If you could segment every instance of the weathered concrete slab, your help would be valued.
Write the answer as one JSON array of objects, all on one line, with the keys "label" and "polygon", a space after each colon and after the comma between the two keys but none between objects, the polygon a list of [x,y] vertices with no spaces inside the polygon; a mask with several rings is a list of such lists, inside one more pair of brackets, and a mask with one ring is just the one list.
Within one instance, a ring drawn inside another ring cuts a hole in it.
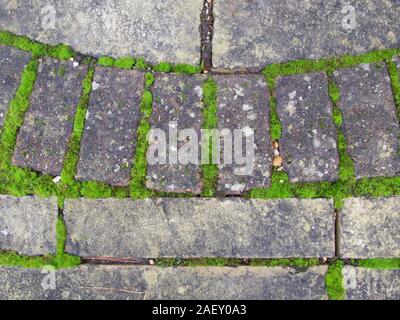
[{"label": "weathered concrete slab", "polygon": [[391,197],[389,198],[379,198],[375,199],[355,198],[346,199],[343,209],[340,214],[340,253],[343,258],[396,258],[400,257],[400,197]]},{"label": "weathered concrete slab", "polygon": [[353,55],[368,52],[376,49],[393,48],[400,48],[400,26],[397,22],[400,15],[400,7],[397,1],[368,0],[360,2],[312,0],[306,1],[288,0],[252,1],[233,0],[229,1],[215,1],[214,12],[213,62],[215,67],[231,68],[244,67],[262,67],[267,64],[302,59],[316,59],[347,54]]},{"label": "weathered concrete slab", "polygon": [[85,199],[65,200],[64,217],[68,233],[66,252],[82,256],[132,257],[143,258],[170,257],[233,257],[244,258],[248,257],[273,258],[300,257],[334,257],[334,212],[332,202],[324,199],[308,200],[293,199],[264,201],[258,200],[231,199],[227,200],[198,198],[160,198],[140,201],[109,199]]},{"label": "weathered concrete slab", "polygon": [[42,283],[47,284],[45,276],[49,277],[48,273],[43,274],[40,270],[9,268],[0,268],[0,300],[36,300],[40,299],[57,300],[181,300],[191,299],[198,300],[218,300],[222,299],[233,300],[327,300],[325,289],[325,277],[327,270],[326,266],[313,267],[304,272],[297,273],[294,269],[278,267],[240,267],[236,268],[222,267],[195,267],[163,268],[140,266],[125,267],[121,266],[82,266],[75,269],[60,270],[56,272],[54,290],[43,288]]},{"label": "weathered concrete slab", "polygon": [[83,138],[81,143],[80,158],[78,165],[76,179],[81,180],[95,180],[105,182],[114,186],[125,186],[129,184],[130,178],[130,171],[135,152],[137,129],[141,117],[140,104],[144,88],[144,73],[136,70],[127,70],[97,67],[95,73]]},{"label": "weathered concrete slab", "polygon": [[328,80],[325,73],[310,73],[279,78],[277,82],[276,94],[277,104],[277,110],[282,127],[282,135],[280,139],[280,151],[283,158],[283,165],[292,182],[309,182],[332,181],[338,180],[339,153],[337,147],[337,132],[332,118],[333,106],[328,93]]},{"label": "weathered concrete slab", "polygon": [[349,266],[345,266],[343,269],[343,277],[344,287],[346,290],[346,299],[351,300],[400,300],[400,270],[378,270],[363,268],[357,268]]},{"label": "weathered concrete slab", "polygon": [[58,214],[57,198],[39,198],[31,196],[17,198],[15,197],[0,195],[0,250],[10,250],[15,251],[21,254],[32,255],[43,255],[56,253],[56,221]]},{"label": "weathered concrete slab", "polygon": [[16,1],[0,0],[0,29],[7,30],[20,35],[24,35],[49,44],[65,43],[71,45],[76,51],[97,56],[101,55],[122,56],[130,55],[137,57],[142,56],[147,60],[152,62],[169,61],[175,63],[183,63],[196,64],[200,63],[200,39],[199,26],[203,0],[190,0],[177,2],[172,0],[140,1],[142,0],[117,1],[79,0],[53,1],[49,0],[25,1]]},{"label": "weathered concrete slab", "polygon": [[[196,194],[201,193],[202,185],[200,179],[200,144],[201,138],[203,85],[206,77],[202,75],[156,74],[156,79],[152,89],[153,95],[153,111],[150,121],[152,130],[156,130],[154,135],[149,137],[149,149],[147,154],[148,166],[148,175],[146,184],[148,188],[166,192],[186,192]],[[167,142],[166,149],[162,148],[165,144],[163,140]]]},{"label": "weathered concrete slab", "polygon": [[45,59],[39,66],[38,74],[34,88],[30,100],[30,106],[25,115],[24,123],[20,129],[17,140],[12,164],[23,167],[28,167],[37,171],[55,176],[60,175],[62,169],[64,158],[68,148],[69,139],[72,132],[75,112],[82,89],[82,82],[86,74],[87,66],[81,65],[74,67],[72,61],[60,61],[52,59]]},{"label": "weathered concrete slab", "polygon": [[[228,194],[238,194],[256,187],[269,187],[272,165],[272,147],[269,132],[269,97],[267,84],[264,77],[260,75],[216,75],[215,79],[218,87],[217,102],[218,106],[218,128],[222,136],[221,141],[218,190]],[[236,137],[244,141],[237,146],[242,145],[242,150],[233,148]],[[223,135],[223,130],[227,130],[227,136]],[[237,132],[234,130],[242,130]]]},{"label": "weathered concrete slab", "polygon": [[11,101],[13,98],[20,83],[22,74],[25,66],[29,61],[31,57],[30,53],[18,50],[11,47],[0,46],[0,131],[1,129]]},{"label": "weathered concrete slab", "polygon": [[334,77],[340,89],[341,95],[339,106],[343,114],[343,128],[348,144],[348,152],[354,161],[356,178],[382,176],[396,176],[400,171],[399,137],[400,135],[399,122],[396,115],[396,109],[392,92],[390,80],[386,65],[365,64],[354,68],[345,69],[335,72]]}]

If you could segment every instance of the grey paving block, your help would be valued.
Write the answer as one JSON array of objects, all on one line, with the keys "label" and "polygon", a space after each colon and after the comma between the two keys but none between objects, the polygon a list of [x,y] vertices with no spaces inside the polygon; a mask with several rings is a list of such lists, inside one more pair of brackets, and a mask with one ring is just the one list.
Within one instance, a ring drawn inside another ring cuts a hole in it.
[{"label": "grey paving block", "polygon": [[66,252],[82,256],[93,256],[150,258],[159,257],[226,257],[249,258],[330,257],[334,257],[334,213],[332,201],[323,199],[303,200],[294,199],[280,200],[209,199],[201,198],[160,198],[140,201],[109,199],[85,199],[65,200],[64,217],[68,233]]},{"label": "grey paving block", "polygon": [[[148,188],[168,192],[186,192],[196,194],[201,193],[202,184],[200,178],[201,146],[200,148],[202,119],[202,107],[203,85],[206,79],[205,75],[156,74],[156,79],[152,89],[153,95],[153,112],[150,120],[151,128],[155,134],[149,137],[149,147],[147,155],[148,167],[146,184]],[[167,142],[165,149],[163,140]],[[186,149],[192,145],[193,148]]]},{"label": "grey paving block", "polygon": [[325,73],[310,73],[279,78],[277,82],[276,93],[278,115],[282,126],[282,135],[280,139],[280,151],[283,158],[283,165],[292,182],[310,182],[333,181],[338,180],[339,168],[339,155],[337,147],[337,131],[332,118],[333,107],[328,92],[328,80]]},{"label": "grey paving block", "polygon": [[[218,190],[228,194],[238,194],[256,187],[262,188],[269,186],[272,167],[272,147],[269,132],[269,97],[267,84],[264,77],[260,75],[216,75],[215,79],[218,87],[218,96],[217,100],[218,108],[218,134],[222,135],[220,146],[220,157]],[[240,139],[238,145],[243,149],[235,148],[235,139]],[[227,136],[223,136],[226,129]]]},{"label": "grey paving block", "polygon": [[345,266],[343,269],[343,277],[344,287],[346,290],[346,299],[351,300],[400,300],[400,270],[378,270],[363,268],[357,268],[349,266]]},{"label": "grey paving block", "polygon": [[397,22],[400,15],[400,7],[397,1],[365,0],[361,2],[312,0],[305,1],[291,0],[250,1],[233,0],[229,1],[215,1],[214,12],[213,62],[215,67],[221,68],[256,67],[263,67],[268,64],[303,59],[316,59],[347,54],[354,55],[371,51],[376,49],[395,48],[400,47],[400,26]]},{"label": "grey paving block", "polygon": [[54,44],[63,43],[71,45],[74,49],[85,54],[96,55],[125,56],[129,55],[137,57],[143,56],[147,60],[152,62],[169,61],[173,63],[179,63],[200,64],[200,16],[203,5],[203,0],[189,0],[183,1],[163,0],[143,1],[139,0],[121,1],[77,0],[54,1],[48,0],[26,1],[14,1],[0,0],[0,29],[26,36],[45,43]]},{"label": "grey paving block", "polygon": [[[222,299],[233,300],[327,300],[325,285],[326,266],[312,267],[302,273],[290,268],[274,267],[240,267],[236,268],[222,267],[195,267],[164,268],[141,266],[82,266],[78,268],[56,271],[54,278],[48,271],[0,267],[0,300],[36,300],[40,299],[59,300],[170,300],[218,300]],[[56,284],[52,289],[51,284]],[[186,315],[191,313],[187,310]]]},{"label": "grey paving block", "polygon": [[141,117],[140,104],[144,89],[144,73],[140,71],[98,67],[95,72],[92,90],[87,114],[84,134],[81,142],[80,159],[78,165],[76,179],[81,180],[95,180],[105,182],[114,186],[125,186],[129,184],[130,178],[130,171],[135,153],[137,130]]},{"label": "grey paving block", "polygon": [[347,140],[349,154],[354,161],[356,177],[359,178],[381,176],[396,176],[400,171],[399,135],[400,137],[399,121],[396,115],[396,110],[389,76],[386,65],[363,64],[357,67],[336,71],[334,76],[341,93],[339,105],[343,115],[343,130]]},{"label": "grey paving block", "polygon": [[25,65],[30,61],[31,55],[30,53],[15,49],[11,47],[1,46],[0,44],[0,129],[1,129],[11,101],[14,98],[16,91],[20,84],[22,74],[24,70]]},{"label": "grey paving block", "polygon": [[14,155],[12,160],[13,164],[22,167],[28,167],[37,171],[55,176],[60,175],[67,150],[70,136],[72,132],[75,113],[82,89],[82,83],[87,71],[87,66],[83,65],[73,66],[73,62],[69,61],[61,61],[47,58],[40,63],[37,77],[33,91],[30,98],[30,106],[25,115],[24,123],[20,129],[17,139]]},{"label": "grey paving block", "polygon": [[56,251],[56,221],[58,214],[57,198],[47,198],[47,199],[30,196],[20,198],[2,195],[0,195],[0,250],[8,250],[15,251],[21,254],[30,255],[39,255],[54,254]]},{"label": "grey paving block", "polygon": [[374,199],[358,198],[350,198],[345,200],[344,207],[340,214],[340,253],[343,258],[400,258],[400,197],[390,197],[388,198],[378,198]]}]

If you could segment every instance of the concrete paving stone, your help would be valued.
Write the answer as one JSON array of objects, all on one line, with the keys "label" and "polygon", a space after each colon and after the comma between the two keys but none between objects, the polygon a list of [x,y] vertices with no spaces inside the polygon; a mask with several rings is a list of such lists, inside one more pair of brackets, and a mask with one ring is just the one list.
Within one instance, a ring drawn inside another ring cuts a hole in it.
[{"label": "concrete paving stone", "polygon": [[[223,130],[227,130],[228,136],[221,140],[218,190],[228,194],[238,194],[256,187],[262,188],[270,186],[270,180],[272,165],[272,147],[269,132],[269,97],[267,84],[264,77],[260,75],[216,75],[215,79],[218,87],[218,96],[217,100],[218,108],[218,125],[219,133],[223,134]],[[237,144],[243,148],[235,149],[234,142],[236,138],[243,139],[243,143]],[[242,130],[238,132],[235,134],[235,130]],[[223,157],[228,157],[226,162]],[[231,152],[227,151],[232,147]]]},{"label": "concrete paving stone", "polygon": [[56,222],[58,214],[57,198],[38,198],[33,196],[19,197],[19,198],[10,196],[0,195],[0,250],[9,250],[28,255],[41,255],[54,254],[56,251]]},{"label": "concrete paving stone", "polygon": [[[201,148],[200,144],[201,140],[202,112],[203,107],[202,100],[203,95],[202,88],[206,79],[206,75],[160,74],[156,74],[156,79],[152,89],[153,95],[153,111],[150,121],[151,127],[154,131],[155,135],[149,137],[149,149],[147,155],[148,167],[146,184],[148,188],[166,192],[186,192],[196,194],[201,193],[202,185],[200,177]],[[163,140],[167,142],[166,146]],[[162,134],[156,133],[161,131]]]},{"label": "concrete paving stone", "polygon": [[126,199],[83,199],[65,200],[64,217],[68,233],[66,252],[81,256],[132,258],[178,257],[183,258],[207,257],[268,258],[317,257],[333,257],[335,252],[334,247],[334,212],[332,200],[320,199],[303,200],[297,199],[275,200],[216,199],[194,198],[164,198],[135,201]]},{"label": "concrete paving stone", "polygon": [[400,171],[400,163],[399,142],[400,130],[389,76],[386,65],[365,64],[356,67],[336,71],[334,76],[341,93],[339,105],[343,115],[343,130],[347,141],[349,154],[354,161],[356,178],[383,176],[396,176]]},{"label": "concrete paving stone", "polygon": [[[80,266],[79,268],[56,271],[54,279],[46,272],[41,270],[23,269],[7,267],[0,268],[0,300],[109,300],[218,300],[222,299],[233,300],[327,300],[325,285],[326,266],[313,267],[303,272],[298,272],[294,269],[278,267],[240,267],[236,268],[224,267],[191,267],[163,268],[144,266]],[[50,285],[55,284],[54,290]]]},{"label": "concrete paving stone", "polygon": [[336,181],[339,177],[339,155],[337,145],[337,131],[332,119],[333,106],[328,93],[328,80],[325,73],[310,73],[279,78],[277,82],[276,94],[278,115],[282,126],[282,135],[280,139],[280,151],[283,158],[283,165],[289,176],[291,182],[309,182]]},{"label": "concrete paving stone", "polygon": [[142,56],[148,61],[153,62],[168,61],[174,63],[200,64],[200,16],[203,5],[203,0],[188,0],[184,1],[162,0],[144,1],[140,0],[118,1],[76,0],[54,1],[50,0],[18,1],[0,0],[0,28],[20,35],[24,35],[39,41],[50,44],[64,43],[70,45],[76,50],[85,54],[97,56],[105,55],[120,57],[128,55],[138,57]]},{"label": "concrete paving stone", "polygon": [[22,74],[24,70],[25,65],[30,61],[31,54],[27,52],[15,49],[11,47],[1,46],[0,44],[0,131],[2,127],[11,101],[14,98],[16,91],[20,84]]},{"label": "concrete paving stone", "polygon": [[378,198],[374,199],[358,198],[350,198],[345,200],[344,206],[339,216],[340,222],[340,253],[343,258],[400,258],[400,197],[390,197],[388,198]]},{"label": "concrete paving stone", "polygon": [[25,115],[24,123],[20,129],[17,140],[13,158],[13,164],[21,167],[27,167],[37,171],[55,176],[59,176],[61,172],[65,156],[68,149],[69,138],[72,132],[75,113],[76,109],[82,89],[82,83],[87,71],[87,66],[83,65],[73,66],[73,62],[69,61],[61,61],[47,58],[40,63],[37,78],[30,99],[30,106]]},{"label": "concrete paving stone", "polygon": [[232,0],[230,1],[215,1],[214,8],[215,21],[214,26],[213,49],[213,60],[214,66],[220,68],[263,67],[268,64],[303,59],[317,59],[347,54],[355,55],[368,52],[376,49],[395,48],[400,47],[400,25],[397,21],[400,14],[400,6],[398,1],[367,0],[350,3],[344,0],[335,1],[313,0],[288,0],[252,1]]},{"label": "concrete paving stone", "polygon": [[400,270],[378,270],[363,268],[359,268],[348,266],[343,267],[343,278],[344,287],[346,290],[346,295],[345,299],[350,300],[400,300]]},{"label": "concrete paving stone", "polygon": [[144,73],[140,71],[98,67],[95,71],[92,90],[86,120],[85,129],[81,144],[80,157],[78,165],[76,179],[81,180],[95,180],[104,182],[114,186],[125,186],[129,184],[130,178],[130,172],[135,151],[137,130],[141,117],[140,104],[144,89]]}]

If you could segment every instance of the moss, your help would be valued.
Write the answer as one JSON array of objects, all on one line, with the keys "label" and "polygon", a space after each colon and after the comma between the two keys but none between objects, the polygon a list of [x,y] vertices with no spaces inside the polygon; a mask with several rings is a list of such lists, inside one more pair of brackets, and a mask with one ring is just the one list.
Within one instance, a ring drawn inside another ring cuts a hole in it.
[{"label": "moss", "polygon": [[277,103],[275,93],[276,80],[275,76],[270,75],[266,73],[266,79],[268,84],[270,99],[270,135],[272,140],[279,140],[281,136],[282,127],[279,118],[277,111]]},{"label": "moss", "polygon": [[142,58],[141,57],[137,59],[136,62],[135,66],[139,69],[146,69],[150,67],[148,63]]},{"label": "moss", "polygon": [[135,65],[136,62],[134,58],[130,57],[121,57],[123,58],[116,59],[114,63],[114,67],[119,68],[128,69],[132,69]]},{"label": "moss", "polygon": [[[155,79],[154,74],[149,72],[150,73],[146,73],[145,78],[145,83],[146,87],[151,87],[154,83]],[[149,99],[149,97],[146,98]]]},{"label": "moss", "polygon": [[100,57],[98,60],[98,64],[102,66],[109,67],[113,67],[114,65],[114,59],[110,57]]},{"label": "moss", "polygon": [[167,62],[160,62],[158,65],[154,66],[153,70],[157,72],[162,72],[167,73],[172,71],[173,69],[173,65]]},{"label": "moss", "polygon": [[345,296],[345,290],[343,286],[343,280],[342,269],[344,264],[341,260],[336,260],[330,265],[329,266],[325,281],[326,285],[326,289],[330,300],[343,300]]},{"label": "moss", "polygon": [[106,184],[102,182],[96,181],[86,181],[81,183],[82,187],[81,188],[81,194],[83,197],[92,198],[108,198],[112,197],[113,193],[113,188]]},{"label": "moss", "polygon": [[303,268],[307,268],[319,265],[320,263],[319,259],[315,258],[310,258],[306,259],[302,258],[286,258],[288,259],[282,258],[284,259],[252,259],[250,263],[251,266],[265,266],[269,267],[282,266],[286,267],[287,266]]},{"label": "moss", "polygon": [[62,218],[58,217],[56,226],[57,242],[57,251],[56,255],[53,259],[52,264],[57,268],[70,268],[79,265],[81,261],[80,257],[75,256],[67,254],[64,252],[67,235],[66,227]]},{"label": "moss", "polygon": [[139,124],[137,135],[137,143],[135,155],[131,172],[130,193],[131,197],[137,199],[145,198],[150,196],[154,193],[147,189],[145,185],[146,184],[147,166],[147,160],[146,155],[148,147],[148,143],[147,136],[151,128],[150,125],[150,118],[152,113],[153,97],[150,88],[154,81],[154,75],[151,73],[146,73],[145,80],[146,88],[143,95],[140,107],[142,118]]},{"label": "moss", "polygon": [[53,57],[59,59],[63,60],[67,60],[74,57],[75,55],[74,51],[68,46],[64,44],[60,44],[56,46],[48,46],[48,54]]},{"label": "moss", "polygon": [[[211,130],[216,128],[218,123],[217,112],[217,90],[218,90],[216,82],[212,78],[208,78],[205,82],[203,86],[203,101],[204,105],[203,112],[203,121],[202,128],[207,130]],[[202,173],[203,187],[202,196],[207,197],[211,197],[215,195],[216,190],[216,186],[218,178],[218,167],[216,164],[212,164],[212,156],[213,148],[212,137],[208,135],[209,159],[209,164],[202,164],[201,167]]]},{"label": "moss", "polygon": [[177,73],[188,74],[194,74],[199,73],[201,72],[201,68],[199,66],[195,66],[184,64],[178,64],[173,66],[173,72]]},{"label": "moss", "polygon": [[360,260],[355,263],[356,266],[367,268],[382,270],[399,270],[400,268],[400,259],[398,258],[394,258],[392,259],[374,259]]},{"label": "moss", "polygon": [[271,184],[270,188],[262,189],[264,188],[256,188],[250,191],[249,196],[252,198],[271,199],[288,198],[292,198],[294,195],[294,185],[290,184],[288,175],[284,172],[279,172],[274,169],[272,173],[271,180]]}]

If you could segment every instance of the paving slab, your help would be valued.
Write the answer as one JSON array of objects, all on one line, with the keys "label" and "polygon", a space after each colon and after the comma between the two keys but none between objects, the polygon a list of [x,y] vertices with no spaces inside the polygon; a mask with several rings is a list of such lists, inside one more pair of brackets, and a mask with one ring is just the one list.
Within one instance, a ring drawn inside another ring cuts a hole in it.
[{"label": "paving slab", "polygon": [[61,172],[65,156],[68,149],[69,138],[72,132],[75,113],[82,89],[82,83],[87,71],[87,66],[83,65],[73,66],[73,62],[69,61],[62,61],[46,58],[40,63],[37,78],[30,99],[30,106],[25,115],[24,123],[20,129],[17,139],[14,155],[12,160],[13,164],[22,167],[27,167],[37,171],[55,176],[59,176]]},{"label": "paving slab", "polygon": [[359,268],[348,266],[343,267],[343,282],[346,293],[345,299],[350,300],[400,300],[400,270],[378,270],[363,268]]},{"label": "paving slab", "polygon": [[[0,300],[7,300],[123,300],[218,300],[222,299],[231,300],[327,300],[325,285],[326,266],[313,267],[298,273],[295,269],[278,267],[240,267],[236,268],[224,267],[195,267],[163,268],[143,266],[80,266],[79,268],[56,271],[55,277],[51,278],[48,272],[40,270],[22,269],[6,267],[0,268]],[[50,285],[55,284],[54,290]]]},{"label": "paving slab", "polygon": [[15,197],[0,195],[0,250],[9,250],[28,255],[41,255],[54,254],[56,251],[56,222],[58,214],[57,198],[38,198],[33,196],[19,197]]},{"label": "paving slab", "polygon": [[400,47],[400,26],[397,22],[400,12],[400,7],[397,1],[368,0],[360,2],[312,0],[303,1],[293,0],[250,1],[233,0],[229,1],[215,1],[214,10],[213,63],[218,68],[263,67],[268,64],[303,59],[317,59],[347,54],[355,55],[368,52],[376,49],[395,48]]},{"label": "paving slab", "polygon": [[[216,75],[215,79],[218,87],[217,102],[218,106],[218,130],[222,137],[220,141],[220,157],[218,190],[228,194],[240,194],[255,187],[262,188],[270,186],[270,179],[272,167],[272,148],[269,131],[269,96],[267,84],[264,77],[260,75]],[[227,136],[223,135],[226,129]],[[239,143],[235,144],[237,138]],[[239,148],[235,148],[236,144]]]},{"label": "paving slab", "polygon": [[153,62],[168,61],[174,63],[200,64],[200,16],[203,5],[203,0],[193,0],[181,1],[165,0],[143,1],[139,0],[121,1],[77,0],[56,1],[48,0],[26,1],[16,1],[0,0],[0,29],[7,30],[20,35],[24,35],[44,43],[53,44],[64,43],[70,45],[76,50],[82,53],[96,56],[107,55],[117,57],[128,56],[143,57],[148,61]]},{"label": "paving slab", "polygon": [[356,67],[336,71],[333,76],[339,87],[341,95],[339,106],[343,115],[343,129],[348,145],[348,152],[354,162],[356,178],[383,176],[396,176],[400,171],[400,163],[399,142],[400,130],[389,76],[386,64],[364,64]]},{"label": "paving slab", "polygon": [[182,258],[211,257],[261,258],[334,257],[334,211],[332,201],[323,199],[301,200],[297,199],[277,200],[212,199],[198,198],[160,198],[136,201],[125,199],[85,199],[65,200],[64,217],[68,233],[66,248],[68,253],[84,256],[135,258],[178,257]]},{"label": "paving slab", "polygon": [[11,101],[14,97],[17,90],[20,84],[21,78],[24,68],[30,60],[31,56],[30,53],[15,49],[11,47],[1,46],[0,44],[0,131],[3,126],[4,121]]},{"label": "paving slab", "polygon": [[114,186],[128,186],[130,179],[130,170],[132,166],[136,144],[137,129],[141,118],[140,104],[144,88],[144,73],[140,71],[98,67],[95,71],[89,105],[86,117],[85,130],[81,143],[80,158],[78,165],[76,179],[86,181],[95,180],[104,182]]},{"label": "paving slab", "polygon": [[149,147],[147,155],[148,167],[146,184],[148,188],[165,192],[184,192],[196,194],[201,193],[202,185],[200,177],[201,147],[202,108],[203,86],[206,79],[205,75],[160,74],[155,75],[155,82],[152,89],[153,95],[153,110],[150,122],[154,135],[149,135]]},{"label": "paving slab", "polygon": [[374,199],[358,198],[354,198],[346,199],[342,210],[339,216],[340,222],[340,253],[343,258],[400,258],[400,197],[390,197],[388,198],[378,198]]},{"label": "paving slab", "polygon": [[337,131],[332,119],[333,106],[328,93],[328,80],[325,73],[312,73],[278,78],[276,88],[277,110],[282,127],[282,134],[279,142],[281,155],[283,159],[283,166],[287,172],[291,182],[309,182],[336,181],[339,177],[339,155],[337,145]]}]

